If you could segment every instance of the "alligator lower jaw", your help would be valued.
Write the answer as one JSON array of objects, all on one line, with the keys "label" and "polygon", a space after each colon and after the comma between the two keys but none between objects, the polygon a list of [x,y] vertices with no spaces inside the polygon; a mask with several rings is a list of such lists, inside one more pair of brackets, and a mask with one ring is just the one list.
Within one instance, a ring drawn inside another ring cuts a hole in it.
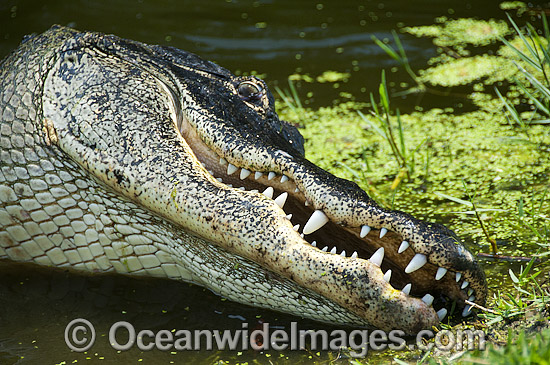
[{"label": "alligator lower jaw", "polygon": [[[303,244],[327,254],[368,260],[379,268],[381,277],[388,286],[411,301],[420,299],[437,314],[440,321],[446,317],[451,309],[462,309],[462,317],[471,315],[471,308],[464,300],[474,302],[478,293],[469,285],[467,273],[449,270],[429,262],[426,255],[416,253],[402,235],[387,228],[364,225],[356,227],[346,227],[340,222],[334,222],[314,207],[315,203],[307,200],[298,183],[285,175],[281,175],[274,172],[257,172],[235,166],[206,145],[189,124],[180,121],[178,127],[181,134],[192,149],[201,165],[212,178],[227,187],[245,191],[261,193],[270,198],[283,209],[287,219],[292,223],[296,232],[301,236]],[[485,302],[484,294],[480,293],[480,302]]]}]

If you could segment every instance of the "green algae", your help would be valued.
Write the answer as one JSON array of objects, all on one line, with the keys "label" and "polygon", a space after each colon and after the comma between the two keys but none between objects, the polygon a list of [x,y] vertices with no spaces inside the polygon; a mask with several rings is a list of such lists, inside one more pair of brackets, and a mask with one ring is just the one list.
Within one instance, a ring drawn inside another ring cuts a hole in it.
[{"label": "green algae", "polygon": [[292,81],[303,81],[309,83],[315,83],[313,82],[322,83],[328,83],[347,82],[352,74],[345,72],[341,72],[330,70],[328,70],[317,76],[315,78],[308,74],[302,74],[296,73],[289,76],[288,79]]},{"label": "green algae", "polygon": [[407,27],[403,30],[418,37],[433,37],[436,45],[442,47],[457,47],[469,44],[477,46],[484,46],[496,42],[498,38],[512,33],[506,22],[501,20],[476,20],[471,18],[450,20],[445,17],[442,17],[437,20],[441,24],[427,26],[413,27]]},{"label": "green algae", "polygon": [[499,6],[502,10],[511,10],[522,9],[527,8],[527,4],[521,1],[504,1],[506,2],[502,2]]},{"label": "green algae", "polygon": [[345,82],[349,79],[350,75],[349,73],[344,73],[330,70],[324,72],[316,78],[316,81],[320,83],[324,83],[328,82],[330,83],[341,82],[341,81]]},{"label": "green algae", "polygon": [[493,84],[498,81],[509,80],[517,74],[517,67],[509,60],[501,57],[484,54],[465,58],[453,59],[449,61],[420,72],[421,79],[434,85],[449,87],[469,84],[480,79],[486,79],[484,84]]},{"label": "green algae", "polygon": [[[530,105],[530,110],[536,110],[537,103],[544,95],[540,88],[525,86],[531,84],[535,80],[547,86],[550,67],[543,59],[547,52],[548,39],[536,35],[536,30],[530,26],[524,36],[513,22],[513,27],[508,27],[504,21],[482,21],[470,19],[462,19],[450,20],[446,18],[439,18],[440,24],[424,27],[404,28],[406,32],[419,36],[432,37],[434,45],[438,46],[439,55],[428,60],[429,68],[419,71],[419,76],[413,75],[413,78],[419,86],[427,85],[448,88],[468,85],[472,88],[472,93],[464,95],[476,106],[484,110],[495,109],[502,106],[503,102],[492,94],[494,87],[505,86],[505,95],[514,105],[525,104]],[[532,113],[524,119],[541,119],[536,113]],[[508,40],[505,37],[511,34],[513,28],[517,31],[516,36]],[[503,4],[507,6],[516,7],[522,4]]]},{"label": "green algae", "polygon": [[[512,39],[507,42],[509,43],[500,47],[497,53],[501,56],[511,59],[517,60],[519,61],[520,59],[517,52],[513,50],[510,46],[511,46],[521,52],[526,53],[529,51],[526,45],[518,35]],[[541,37],[541,44],[532,43],[532,48],[542,55],[544,46],[545,49],[548,45],[548,41]]]}]

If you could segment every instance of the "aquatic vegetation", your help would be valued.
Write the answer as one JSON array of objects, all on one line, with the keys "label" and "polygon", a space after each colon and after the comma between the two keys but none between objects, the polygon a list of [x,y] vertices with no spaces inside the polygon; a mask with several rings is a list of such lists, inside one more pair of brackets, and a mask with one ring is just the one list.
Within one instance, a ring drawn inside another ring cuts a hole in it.
[{"label": "aquatic vegetation", "polygon": [[343,73],[329,70],[324,72],[316,78],[316,81],[320,83],[324,83],[329,82],[329,83],[340,82],[344,82],[348,80],[350,76],[350,73]]},{"label": "aquatic vegetation", "polygon": [[[549,45],[550,33],[545,15],[542,15],[542,35],[528,22],[523,32],[509,16],[511,27],[502,22],[465,19],[451,20],[445,19],[445,24],[423,27],[405,28],[406,32],[419,36],[434,37],[434,44],[439,47],[440,55],[429,60],[430,67],[420,71],[418,76],[408,70],[408,63],[405,68],[420,87],[413,91],[441,92],[424,86],[426,85],[447,88],[470,85],[473,92],[463,95],[471,100],[477,107],[489,111],[499,106],[506,112],[507,122],[519,125],[523,135],[530,139],[527,124],[541,123],[541,115],[550,116],[550,54]],[[396,59],[397,53],[389,46],[378,43],[392,58]],[[496,53],[490,48],[482,46],[501,44]],[[518,8],[523,4],[508,3],[505,7]],[[403,66],[407,56],[399,55]],[[509,41],[506,36],[513,33],[517,34]],[[397,38],[394,41],[399,48],[400,44]],[[504,90],[495,89],[495,85]]]},{"label": "aquatic vegetation", "polygon": [[453,59],[449,61],[435,66],[420,73],[422,80],[431,84],[445,87],[449,87],[469,84],[477,80],[485,78],[487,84],[492,84],[498,81],[506,80],[515,75],[512,62],[501,57],[484,54],[472,57]]},{"label": "aquatic vegetation", "polygon": [[502,10],[509,10],[522,9],[527,8],[527,4],[521,1],[504,1],[506,2],[502,2],[499,6]]},{"label": "aquatic vegetation", "polygon": [[351,74],[346,72],[341,72],[330,70],[328,70],[315,77],[313,77],[307,74],[298,74],[298,73],[290,75],[288,78],[291,81],[303,81],[308,83],[312,83],[316,82],[321,83],[327,83],[346,82],[350,78]]},{"label": "aquatic vegetation", "polygon": [[523,331],[516,335],[511,331],[509,331],[505,346],[499,346],[491,344],[486,351],[477,351],[461,360],[461,363],[476,363],[519,364],[537,364],[546,365],[550,363],[550,347],[547,345],[550,340],[550,328],[537,333],[535,328],[534,334]]},{"label": "aquatic vegetation", "polygon": [[409,75],[416,83],[418,87],[411,89],[410,92],[425,91],[425,87],[423,84],[422,80],[412,69],[409,63],[408,58],[397,33],[393,29],[392,33],[393,39],[396,46],[397,50],[380,40],[376,36],[372,36],[372,40],[392,58],[400,64],[400,66],[404,68]]},{"label": "aquatic vegetation", "polygon": [[453,47],[451,48],[462,50],[465,45],[470,44],[476,46],[484,46],[495,42],[501,37],[505,36],[511,32],[505,21],[499,20],[494,20],[456,19],[449,19],[445,17],[439,17],[437,25],[404,28],[404,31],[419,37],[433,37],[435,45],[442,47]]},{"label": "aquatic vegetation", "polygon": [[[400,169],[391,187],[392,190],[396,189],[399,185],[404,175],[409,179],[415,168],[414,159],[414,154],[426,140],[422,141],[413,151],[409,151],[406,146],[405,135],[399,109],[395,110],[395,118],[391,115],[389,94],[386,82],[385,72],[383,70],[382,75],[382,81],[379,88],[380,103],[376,103],[372,92],[370,95],[371,105],[373,109],[371,113],[374,118],[378,123],[378,126],[365,116],[361,111],[357,111],[363,121],[367,123],[389,144],[393,156]],[[396,120],[397,127],[393,126],[392,118]],[[380,104],[380,109],[377,105]]]},{"label": "aquatic vegetation", "polygon": [[[545,37],[541,37],[531,25],[527,23],[527,33],[526,37],[511,18],[509,18],[518,35],[515,40],[514,44],[502,38],[506,48],[500,52],[504,54],[510,53],[520,59],[523,64],[516,63],[517,68],[523,77],[514,80],[521,93],[528,98],[533,107],[534,111],[531,116],[531,119],[537,119],[537,113],[550,117],[550,81],[548,75],[549,71],[550,53],[550,49],[548,48],[550,36],[550,30],[545,16],[542,17]],[[512,102],[503,97],[498,88],[496,91],[512,120],[519,125],[520,125],[526,134],[526,125],[534,122],[532,120],[526,121],[516,110]],[[549,120],[536,120],[537,123],[549,124]]]}]

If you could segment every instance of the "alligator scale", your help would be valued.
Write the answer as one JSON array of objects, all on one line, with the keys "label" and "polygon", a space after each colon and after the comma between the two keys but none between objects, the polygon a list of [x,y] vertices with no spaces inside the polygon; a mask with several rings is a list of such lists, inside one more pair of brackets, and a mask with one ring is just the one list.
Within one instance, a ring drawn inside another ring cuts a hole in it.
[{"label": "alligator scale", "polygon": [[118,273],[162,277],[200,284],[234,301],[327,322],[405,330],[408,334],[437,325],[453,305],[466,316],[471,309],[464,300],[485,303],[486,283],[482,269],[453,233],[441,225],[419,221],[406,213],[382,209],[354,183],[336,177],[305,160],[302,137],[295,127],[277,118],[273,99],[264,82],[254,77],[236,77],[222,67],[176,48],[149,45],[99,33],[81,32],[57,26],[42,34],[28,37],[0,66],[0,258],[95,273]]}]

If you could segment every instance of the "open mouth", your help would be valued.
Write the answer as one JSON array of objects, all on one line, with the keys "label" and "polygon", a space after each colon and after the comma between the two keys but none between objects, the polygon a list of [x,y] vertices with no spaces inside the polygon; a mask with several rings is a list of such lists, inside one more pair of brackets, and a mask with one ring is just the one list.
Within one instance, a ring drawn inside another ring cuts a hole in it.
[{"label": "open mouth", "polygon": [[[214,179],[228,187],[261,194],[273,200],[282,209],[281,213],[291,222],[297,235],[301,236],[303,244],[330,255],[338,255],[342,260],[351,259],[368,260],[380,269],[385,282],[394,289],[414,298],[420,299],[435,311],[440,321],[456,310],[462,309],[462,317],[468,316],[471,312],[471,306],[466,304],[464,300],[476,301],[476,289],[471,287],[467,277],[463,272],[431,263],[429,255],[415,251],[412,244],[411,229],[406,223],[403,227],[391,222],[385,225],[382,219],[372,219],[374,223],[352,226],[344,220],[335,219],[335,214],[325,212],[316,192],[308,190],[304,181],[296,177],[270,171],[257,171],[238,165],[235,161],[229,162],[230,155],[225,156],[214,151],[204,143],[180,112],[180,117],[177,123],[178,129],[187,142],[206,171]],[[407,216],[399,212],[387,212],[391,214]],[[292,156],[279,150],[280,155]]]}]

